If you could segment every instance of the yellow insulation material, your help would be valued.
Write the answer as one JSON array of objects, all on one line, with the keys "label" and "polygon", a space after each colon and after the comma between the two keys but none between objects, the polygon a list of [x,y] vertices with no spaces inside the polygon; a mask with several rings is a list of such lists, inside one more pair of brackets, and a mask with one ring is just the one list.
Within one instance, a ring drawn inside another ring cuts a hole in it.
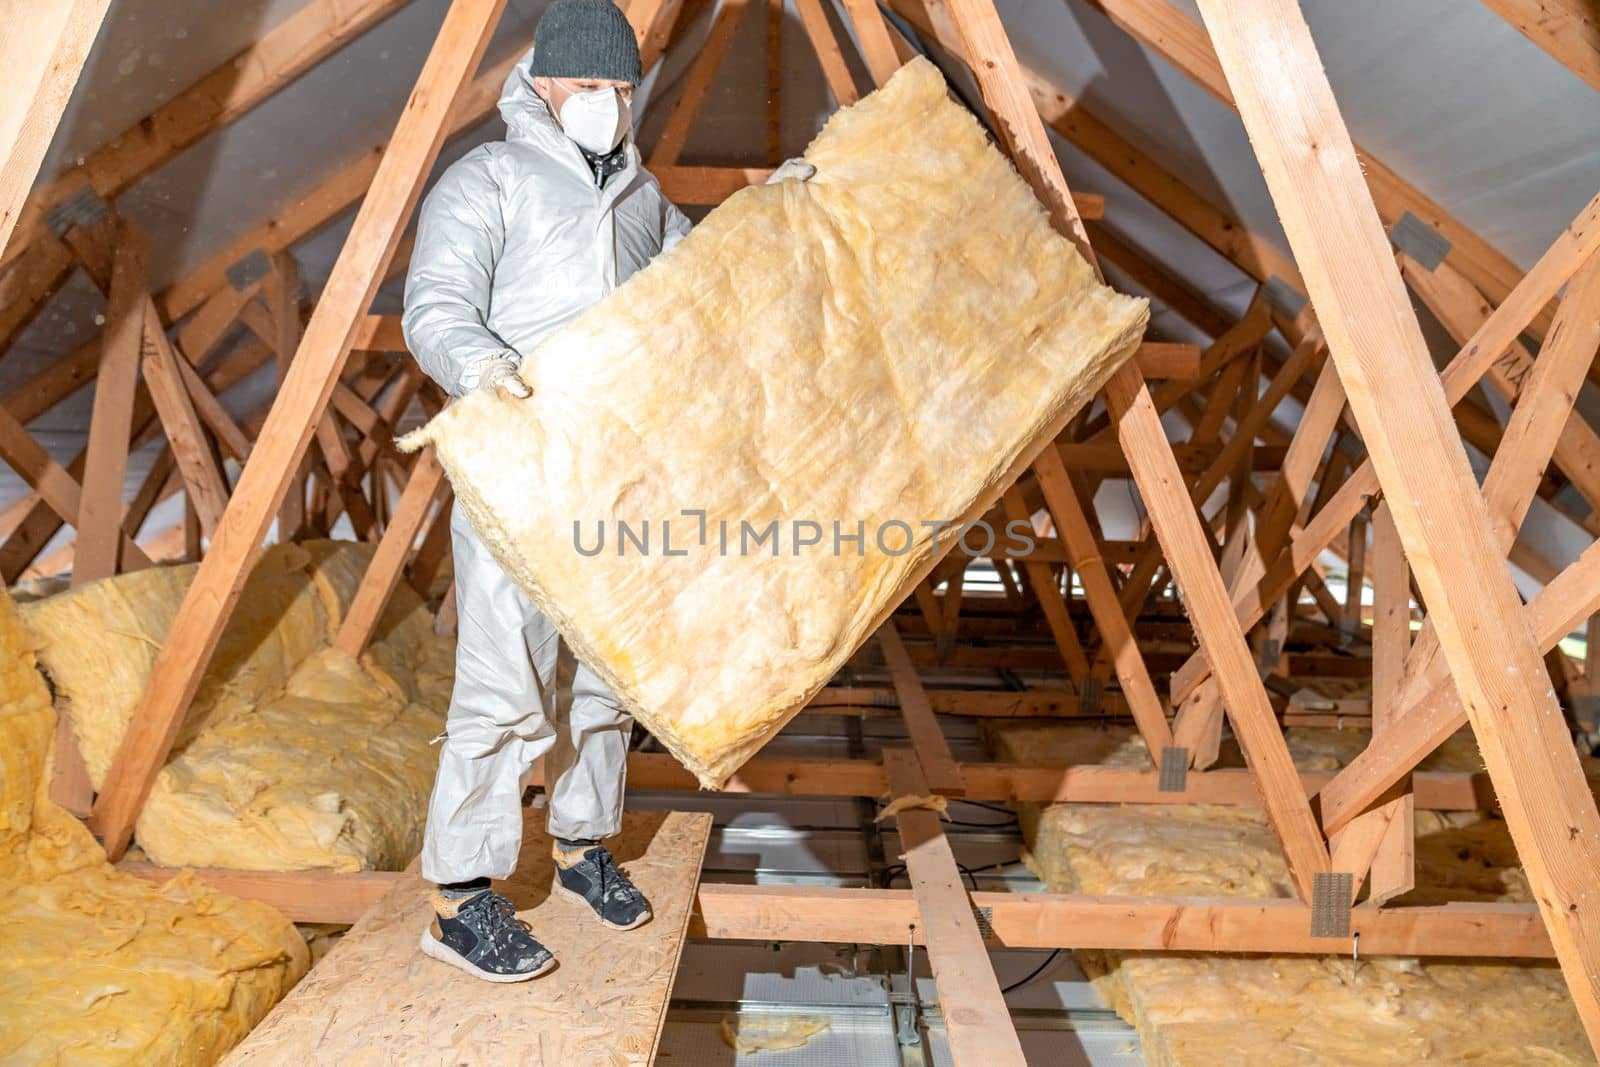
[{"label": "yellow insulation material", "polygon": [[[1407,1065],[1424,1062],[1512,1065],[1593,1063],[1593,1056],[1559,970],[1552,963],[1374,958],[1081,952],[1078,958],[1111,1005],[1138,1028],[1146,1061],[1154,1067],[1248,1063],[1255,1067],[1318,1065]],[[1288,897],[1293,892],[1282,856],[1259,809],[1194,805],[1162,806],[1074,804],[1023,812],[1031,850],[1028,861],[1052,891],[1137,896]],[[1418,889],[1397,903],[1441,903],[1446,900],[1529,900],[1528,889],[1502,821],[1477,813],[1417,812]],[[1003,758],[1052,761],[1086,749],[1112,750],[1099,761],[1121,765],[1145,758],[1136,738],[1117,746],[1104,731],[1033,728],[997,731]],[[1339,767],[1365,744],[1366,735],[1352,731],[1291,729],[1290,747],[1302,769]],[[1468,770],[1481,766],[1469,735],[1460,734],[1429,760],[1434,768]]]},{"label": "yellow insulation material", "polygon": [[43,782],[46,752],[55,722],[48,695],[11,599],[0,592],[0,891],[6,905],[0,909],[0,1062],[23,1064],[159,1064],[169,1067],[210,1064],[252,1028],[308,967],[308,951],[296,929],[272,908],[218,894],[183,875],[162,886],[117,873],[80,822],[48,800]]},{"label": "yellow insulation material", "polygon": [[[820,689],[955,540],[936,525],[976,520],[993,504],[1037,442],[1087,402],[1137,346],[1149,315],[1146,303],[1105,288],[948,87],[934,64],[915,58],[873,95],[833,116],[805,153],[818,172],[811,181],[743,189],[617,292],[530,351],[520,366],[533,395],[519,402],[487,389],[458,400],[401,446],[434,445],[476,530],[508,572],[555,622],[579,656],[706,787],[718,787]],[[648,526],[650,550],[623,547],[621,522],[634,538]],[[604,551],[593,552],[599,522],[607,526]]]},{"label": "yellow insulation material", "polygon": [[[22,618],[39,643],[39,658],[56,692],[57,708],[70,716],[92,782],[99,788],[141,694],[155,658],[198,565],[153,567],[89,584],[21,606]],[[324,641],[306,551],[296,545],[269,548],[253,569],[181,729],[174,750],[179,752],[209,723],[252,709],[261,693],[283,687],[294,667]]]},{"label": "yellow insulation material", "polygon": [[[158,776],[136,827],[136,839],[152,861],[167,866],[212,866],[259,870],[332,869],[400,869],[417,853],[436,762],[428,742],[442,731],[453,678],[453,642],[433,635],[429,616],[419,597],[404,583],[396,590],[374,641],[359,664],[329,648],[372,556],[373,546],[333,541],[269,549],[253,571],[219,654],[190,712],[180,746]],[[192,567],[152,569],[92,584],[25,607],[25,617],[45,645],[41,655],[62,706],[93,753],[90,776],[98,782],[148,677],[152,657],[194,572]]]}]

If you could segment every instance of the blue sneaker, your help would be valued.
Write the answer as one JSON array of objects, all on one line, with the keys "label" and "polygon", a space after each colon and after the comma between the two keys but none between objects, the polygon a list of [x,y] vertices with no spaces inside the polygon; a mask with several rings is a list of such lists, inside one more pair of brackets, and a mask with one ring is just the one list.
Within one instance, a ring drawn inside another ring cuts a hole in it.
[{"label": "blue sneaker", "polygon": [[433,897],[435,919],[422,933],[420,947],[424,954],[489,982],[511,983],[529,980],[550,971],[557,964],[553,954],[532,936],[529,924],[517,918],[512,901],[487,889],[468,896],[457,897],[436,891]]},{"label": "blue sneaker", "polygon": [[603,925],[618,930],[631,930],[649,921],[652,915],[649,903],[644,896],[617,867],[613,858],[602,844],[564,850],[558,841],[554,846],[555,872],[553,891],[581,900],[593,910]]}]

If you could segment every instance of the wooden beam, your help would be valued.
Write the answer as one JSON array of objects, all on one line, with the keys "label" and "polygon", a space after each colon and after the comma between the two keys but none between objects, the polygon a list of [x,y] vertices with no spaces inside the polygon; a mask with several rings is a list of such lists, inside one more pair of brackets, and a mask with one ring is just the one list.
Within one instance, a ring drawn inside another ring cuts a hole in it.
[{"label": "wooden beam", "polygon": [[1161,751],[1173,743],[1163,706],[1119,602],[1116,587],[1067,472],[1054,445],[1047,445],[1036,458],[1033,467],[1056,527],[1067,546],[1104,645],[1108,649],[1124,695],[1152,760],[1159,761]]},{"label": "wooden beam", "polygon": [[78,533],[72,580],[74,585],[111,576],[118,571],[125,475],[134,410],[148,296],[146,273],[149,245],[142,231],[125,220],[119,220],[101,357],[96,377],[84,471],[81,510],[75,522]]},{"label": "wooden beam", "polygon": [[[1298,891],[1309,902],[1314,874],[1328,869],[1329,855],[1308,803],[1297,789],[1293,765],[1242,632],[1238,629],[1206,537],[1183,486],[1183,479],[1142,377],[1133,363],[1125,363],[1108,383],[1105,394],[1132,469],[1174,577],[1185,590],[1202,646],[1225,658],[1228,667],[1219,670],[1219,686],[1264,798],[1269,823],[1283,848]],[[1097,263],[1045,130],[1022,82],[1016,58],[991,0],[972,0],[946,7],[962,38],[966,62],[974,73],[1020,172],[1043,202],[1059,232],[1074,242],[1092,268]]]},{"label": "wooden beam", "polygon": [[[1313,954],[1347,953],[1351,938],[1311,938],[1310,909],[1288,900],[1092,896],[979,891],[969,894],[971,905],[989,915],[990,946],[1012,948],[1062,948],[1162,952]],[[919,913],[914,891],[798,886],[754,886],[701,883],[690,937],[758,941],[787,940],[830,943],[900,944]],[[1532,905],[1489,904],[1358,910],[1352,917],[1352,930],[1360,934],[1360,952],[1371,955],[1474,956],[1539,959],[1551,956],[1550,944]]]},{"label": "wooden beam", "polygon": [[855,29],[856,37],[875,84],[880,87],[888,81],[902,64],[876,0],[843,0],[843,5]]},{"label": "wooden beam", "polygon": [[684,7],[683,0],[632,0],[626,6],[626,14],[639,42],[642,68],[647,75],[663,56]]},{"label": "wooden beam", "polygon": [[245,468],[231,504],[173,622],[144,693],[106,777],[90,823],[115,860],[127,848],[134,823],[167,754],[257,552],[327,402],[329,394],[442,143],[453,103],[479,62],[505,0],[454,0],[301,342],[301,348],[260,434],[261,444]]},{"label": "wooden beam", "polygon": [[[1496,359],[1500,358],[1527,324],[1535,309],[1552,299],[1578,268],[1600,249],[1600,198],[1599,194],[1586,205],[1517,286],[1463,346],[1438,377],[1448,403],[1459,404]],[[1256,585],[1234,591],[1234,605],[1241,626],[1252,627],[1333,539],[1344,530],[1380,486],[1370,459],[1362,464],[1311,522],[1295,535],[1289,549],[1268,566],[1266,573]],[[1183,700],[1210,670],[1200,652],[1173,676],[1173,700]],[[1330,384],[1324,418],[1330,418],[1336,388],[1341,402],[1343,386]],[[1307,433],[1310,420],[1303,418],[1297,437]],[[1331,362],[1324,367],[1324,380],[1334,371]]]},{"label": "wooden beam", "polygon": [[[104,145],[35,192],[28,204],[29,231],[14,251],[8,250],[0,264],[9,264],[42,230],[43,214],[87,185],[108,202],[212,132],[237,120],[316,64],[405,5],[410,0],[310,0],[297,11],[138,122],[105,141]],[[41,8],[59,5],[28,5]]]},{"label": "wooden beam", "polygon": [[26,3],[6,5],[7,31],[0,43],[0,143],[5,148],[0,161],[0,251],[8,247],[24,203],[99,30],[111,0],[61,0],[55,3]]},{"label": "wooden beam", "polygon": [[[918,921],[906,927],[907,934],[920,929],[942,1006],[951,1059],[955,1067],[1024,1067],[1023,1051],[986,950],[954,856],[936,811],[912,807],[897,812],[896,819]],[[892,798],[921,797],[929,794],[915,755],[907,749],[886,749],[882,756]]]},{"label": "wooden beam", "polygon": [[818,60],[836,107],[841,108],[851,106],[860,100],[860,95],[839,42],[833,31],[826,12],[820,0],[793,0],[804,31]]},{"label": "wooden beam", "polygon": [[1588,0],[1482,0],[1489,8],[1595,90],[1600,90],[1600,11]]},{"label": "wooden beam", "polygon": [[152,303],[144,303],[146,330],[142,368],[145,382],[162,423],[183,478],[188,501],[198,517],[202,534],[213,538],[228,504],[228,486],[212,444],[205,433],[179,369],[180,361],[166,337]]},{"label": "wooden beam", "polygon": [[[1282,900],[1102,896],[978,891],[968,894],[973,906],[989,914],[988,947],[1019,949],[1067,948],[1183,952],[1242,952],[1325,955],[1336,949],[1329,940],[1309,937],[1309,913],[1302,905]],[[916,944],[926,945],[914,890],[700,883],[688,936],[699,939],[902,945],[910,934]],[[1352,927],[1361,934],[1361,952],[1371,955],[1448,956],[1543,959],[1553,954],[1535,906],[1491,903],[1357,911]],[[201,883],[228,895],[269,904],[294,922],[351,924],[359,920],[404,874],[400,872],[258,871],[200,868],[191,872]],[[120,871],[161,885],[182,872],[142,862],[124,861],[116,866]]]},{"label": "wooden beam", "polygon": [[739,23],[748,6],[749,0],[720,0],[706,38],[688,72],[661,134],[648,159],[650,166],[675,164],[682,152],[695,119],[702,107],[731,44]]},{"label": "wooden beam", "polygon": [[[1373,583],[1374,589],[1372,729],[1374,743],[1380,743],[1396,723],[1400,709],[1398,704],[1405,660],[1411,641],[1411,609],[1410,572],[1398,531],[1386,502],[1375,509],[1373,524]],[[1376,907],[1415,888],[1415,795],[1405,787],[1401,796],[1387,804],[1389,824],[1370,865],[1371,887],[1368,903]]]},{"label": "wooden beam", "polygon": [[417,535],[444,483],[444,468],[429,450],[421,456],[412,471],[405,490],[376,550],[336,637],[334,647],[358,659],[374,633],[391,596],[399,581]]},{"label": "wooden beam", "polygon": [[[189,872],[203,884],[219,892],[268,904],[293,922],[353,924],[404,876],[403,872],[306,870],[283,872],[252,871],[216,868],[199,868]],[[115,867],[120,872],[161,885],[185,871],[144,862],[124,860]]]},{"label": "wooden beam", "polygon": [[961,796],[965,788],[962,776],[892,620],[886,620],[877,633],[878,642],[889,670],[907,732],[911,740],[922,778],[933,793],[946,796]]},{"label": "wooden beam", "polygon": [[1543,669],[1542,659],[1451,418],[1448,404],[1414,315],[1356,154],[1302,15],[1293,0],[1199,0],[1201,10],[1312,297],[1358,424],[1439,635],[1439,641],[1473,724],[1480,750],[1501,795],[1504,813],[1581,1018],[1594,1043],[1600,1044],[1600,911],[1591,911],[1586,894],[1600,879],[1600,820]]},{"label": "wooden beam", "polygon": [[[1536,364],[1525,398],[1513,412],[1510,448],[1496,457],[1485,480],[1485,494],[1494,509],[1499,544],[1508,546],[1527,509],[1527,485],[1536,483],[1538,470],[1529,460],[1547,454],[1564,410],[1570,407],[1577,389],[1566,387],[1594,353],[1600,331],[1593,309],[1600,300],[1600,260],[1595,261],[1574,279],[1574,285],[1557,316],[1545,354]],[[1445,662],[1433,653],[1439,645],[1430,621],[1411,653],[1399,708],[1392,720],[1393,738],[1380,750],[1361,755],[1323,799],[1324,822],[1333,828],[1344,824],[1465,721],[1465,714],[1448,679]],[[1542,651],[1554,647],[1588,612],[1572,615],[1571,605],[1586,603],[1594,587],[1584,585],[1587,559],[1595,554],[1593,545],[1580,560],[1546,585],[1524,611]]]}]

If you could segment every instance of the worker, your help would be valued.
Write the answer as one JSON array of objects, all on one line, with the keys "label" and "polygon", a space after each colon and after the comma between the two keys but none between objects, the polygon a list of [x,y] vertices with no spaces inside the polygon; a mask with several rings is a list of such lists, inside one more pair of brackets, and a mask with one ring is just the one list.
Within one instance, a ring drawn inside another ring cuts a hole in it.
[{"label": "worker", "polygon": [[[405,294],[404,338],[423,369],[453,397],[481,388],[524,400],[532,391],[517,373],[521,361],[541,340],[598,301],[687,234],[691,225],[643,168],[632,140],[631,101],[643,71],[635,33],[612,0],[552,0],[536,29],[534,49],[508,76],[499,104],[508,138],[479,146],[446,170],[424,203]],[[456,676],[421,855],[422,877],[435,884],[433,920],[420,936],[423,953],[491,982],[517,982],[545,973],[557,962],[489,881],[515,872],[522,838],[521,778],[544,755],[548,824],[555,860],[553,893],[582,901],[611,930],[633,930],[651,918],[650,904],[618,867],[602,841],[619,830],[631,718],[597,675],[581,662],[576,666],[568,709],[556,707],[556,628],[503,571],[474,531],[458,502],[451,515],[458,621]],[[777,169],[773,179],[808,179],[813,168],[797,159]]]}]

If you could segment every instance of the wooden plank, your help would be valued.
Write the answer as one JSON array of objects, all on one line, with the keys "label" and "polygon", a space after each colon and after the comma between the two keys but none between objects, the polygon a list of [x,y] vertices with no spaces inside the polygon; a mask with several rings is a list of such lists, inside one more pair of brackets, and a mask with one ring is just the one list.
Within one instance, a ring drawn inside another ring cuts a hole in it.
[{"label": "wooden plank", "polygon": [[352,657],[359,657],[374,633],[391,596],[399,581],[417,535],[428,515],[429,509],[445,484],[443,468],[431,450],[423,453],[413,469],[405,490],[376,550],[337,635],[334,646]]},{"label": "wooden plank", "polygon": [[0,145],[6,146],[0,162],[0,251],[8,246],[25,201],[107,11],[110,0],[71,0],[67,2],[10,4],[6,10],[7,32],[0,44]]},{"label": "wooden plank", "polygon": [[[285,381],[301,337],[300,288],[298,263],[291,253],[284,251],[272,256],[274,271],[269,287],[274,336],[270,343],[274,351],[277,379],[280,385]],[[306,519],[306,464],[302,459],[290,480],[277,516],[277,535],[280,542],[293,540],[301,535]],[[353,347],[363,347],[353,342]]]},{"label": "wooden plank", "polygon": [[892,620],[886,620],[877,633],[878,642],[891,675],[901,714],[924,778],[934,794],[959,797],[965,791],[962,776]]},{"label": "wooden plank", "polygon": [[78,533],[72,580],[74,586],[116,574],[118,567],[125,476],[148,298],[146,275],[148,242],[141,230],[126,221],[119,221],[101,357],[98,367],[83,477],[82,509],[75,522]]},{"label": "wooden plank", "polygon": [[[1297,788],[1293,765],[1242,632],[1237,627],[1205,534],[1183,488],[1184,481],[1137,366],[1127,362],[1111,379],[1105,393],[1121,441],[1174,577],[1184,589],[1202,646],[1226,657],[1227,667],[1218,672],[1222,694],[1263,795],[1269,821],[1283,849],[1298,890],[1309,901],[1314,873],[1328,869],[1328,852],[1307,801]],[[1096,261],[1044,128],[1021,81],[1020,69],[991,0],[974,0],[946,8],[963,40],[966,56],[1020,171],[1043,201],[1060,233],[1072,240],[1092,266]]]},{"label": "wooden plank", "polygon": [[552,893],[552,843],[537,819],[527,819],[520,868],[510,880],[495,885],[557,959],[560,966],[529,984],[490,984],[420,954],[417,940],[432,919],[430,888],[414,870],[398,878],[391,889],[222,1063],[226,1065],[359,1062],[416,1062],[420,1049],[444,1063],[512,1062],[541,1067],[599,1063],[647,1067],[655,1056],[713,819],[705,813],[626,812],[620,833],[606,845],[653,905],[654,919],[623,935],[604,930],[584,903]]},{"label": "wooden plank", "polygon": [[[1513,412],[1514,441],[1512,449],[1496,456],[1485,482],[1485,493],[1495,509],[1500,545],[1508,545],[1526,510],[1527,482],[1536,482],[1539,469],[1528,462],[1529,455],[1548,454],[1554,432],[1577,392],[1564,386],[1593,355],[1600,331],[1592,310],[1600,297],[1600,264],[1597,260],[1580,275],[1558,314],[1546,355],[1538,361],[1523,402]],[[1464,721],[1465,714],[1449,683],[1444,662],[1434,653],[1438,646],[1431,620],[1411,651],[1406,674],[1407,682],[1391,725],[1392,739],[1383,749],[1362,754],[1323,799],[1325,824],[1342,825],[1388,788]],[[1585,602],[1592,588],[1584,585],[1593,545],[1580,560],[1550,582],[1524,611],[1542,651],[1555,646],[1588,612],[1571,615],[1570,604]]]},{"label": "wooden plank", "polygon": [[[1575,271],[1600,248],[1600,194],[1586,205],[1517,286],[1464,345],[1439,376],[1448,404],[1459,404],[1489,367],[1507,350],[1528,323],[1528,317],[1561,289]],[[1335,496],[1292,541],[1292,552],[1279,555],[1255,587],[1235,590],[1234,603],[1241,626],[1252,627],[1329,543],[1347,526],[1379,487],[1374,467],[1368,460],[1348,479]],[[1182,700],[1205,675],[1208,667],[1199,652],[1173,678],[1173,699]],[[1325,379],[1335,364],[1329,363],[1324,369]],[[1302,419],[1300,433],[1307,431],[1307,420]]]},{"label": "wooden plank", "polygon": [[[209,887],[226,894],[269,904],[293,922],[355,924],[393,888],[408,877],[400,872],[366,871],[340,872],[321,870],[278,872],[203,868],[187,871]],[[115,866],[119,872],[162,884],[184,871],[139,861],[124,860]]]},{"label": "wooden plank", "polygon": [[[968,762],[959,764],[966,786],[965,799],[1018,803],[1201,804],[1260,807],[1261,797],[1248,770],[1219,769],[1189,776],[1184,792],[1161,792],[1156,770],[1089,765],[1059,766]],[[870,760],[785,759],[756,757],[743,766],[722,791],[773,795],[881,797],[888,788],[880,762]],[[1419,805],[1430,810],[1474,811],[1491,809],[1497,804],[1487,774],[1418,772],[1413,776]],[[669,755],[633,753],[629,759],[628,786],[638,790],[698,790],[692,775]],[[1331,772],[1298,773],[1297,788],[1307,798],[1325,789],[1335,775]]]},{"label": "wooden plank", "polygon": [[[1081,101],[1072,98],[1038,72],[1023,65],[1023,75],[1041,117],[1055,131],[1260,284],[1276,276],[1303,295],[1303,283],[1293,262],[1270,242],[1250,230],[1241,221],[1205,200],[1186,182],[1121,136]],[[1102,242],[1096,237],[1097,250]]]},{"label": "wooden plank", "polygon": [[134,821],[166,756],[255,556],[327,402],[327,398],[442,143],[454,99],[478,64],[505,0],[454,0],[304,335],[299,353],[258,438],[263,442],[243,471],[232,502],[173,622],[146,689],[106,778],[90,822],[115,860],[129,843]]},{"label": "wooden plank", "polygon": [[662,132],[648,159],[650,166],[675,164],[681,154],[694,121],[704,103],[729,48],[741,18],[747,9],[749,0],[720,0],[706,38],[687,74]]},{"label": "wooden plank", "polygon": [[843,0],[843,5],[855,30],[856,38],[875,84],[881,87],[902,65],[876,0]]},{"label": "wooden plank", "polygon": [[804,31],[818,60],[836,108],[848,107],[859,101],[860,95],[838,40],[833,31],[820,0],[793,0]]},{"label": "wooden plank", "polygon": [[1295,787],[1295,770],[1250,650],[1237,621],[1221,577],[1150,398],[1140,379],[1124,370],[1113,378],[1106,395],[1117,422],[1119,437],[1133,465],[1151,521],[1173,576],[1183,591],[1201,648],[1214,668],[1220,695],[1259,785],[1268,815],[1302,897],[1309,901],[1314,873],[1328,869],[1329,857],[1311,810]]},{"label": "wooden plank", "polygon": [[[943,1011],[950,1056],[955,1067],[995,1067],[1025,1064],[1020,1043],[988,955],[952,851],[935,810],[908,807],[895,815],[906,867],[916,905],[916,929],[920,929]],[[928,784],[923,780],[916,756],[908,749],[885,749],[883,757],[891,798],[927,796]]]},{"label": "wooden plank", "polygon": [[146,332],[142,367],[145,382],[162,423],[183,478],[189,503],[198,517],[201,530],[206,537],[214,537],[228,504],[228,486],[213,448],[203,429],[179,370],[179,359],[167,339],[152,304],[146,302]]},{"label": "wooden plank", "polygon": [[[1091,668],[1078,637],[1067,606],[1057,586],[1055,577],[1047,561],[1031,554],[1020,561],[1031,584],[1054,641],[1074,684],[1081,687]],[[1001,499],[1007,522],[1021,522],[1031,528],[1031,520],[1022,492],[1015,487],[1010,487]]]},{"label": "wooden plank", "polygon": [[1585,897],[1600,876],[1600,818],[1544,672],[1541,656],[1452,421],[1447,403],[1309,30],[1293,0],[1199,0],[1202,12],[1319,315],[1351,405],[1469,716],[1571,993],[1593,1042],[1600,1044],[1600,913],[1591,913]]},{"label": "wooden plank", "polygon": [[[10,412],[0,409],[0,461],[10,466],[29,487],[39,494],[41,500],[63,519],[75,521],[81,504],[81,486],[76,478],[52,459]],[[150,561],[144,552],[126,538],[121,549],[124,566],[128,568],[148,566]]]},{"label": "wooden plank", "polygon": [[[1311,938],[1309,908],[1288,900],[1133,897],[979,891],[969,894],[972,906],[988,912],[993,933],[988,945],[1018,949],[1058,948],[1217,953],[1324,954],[1347,951],[1350,939]],[[691,937],[759,941],[781,940],[892,945],[904,943],[907,925],[918,918],[917,902],[912,891],[798,886],[758,886],[704,883],[700,886]],[[1359,910],[1351,919],[1363,955],[1438,956],[1480,956],[1535,959],[1551,957],[1550,943],[1532,905],[1490,904]]]},{"label": "wooden plank", "polygon": [[[1372,727],[1374,742],[1386,737],[1399,715],[1398,703],[1405,659],[1411,643],[1411,611],[1410,572],[1399,535],[1386,502],[1373,512],[1373,582],[1374,590]],[[1367,903],[1376,907],[1411,890],[1415,884],[1415,796],[1408,787],[1399,798],[1388,803],[1389,824],[1370,865],[1371,887]]]},{"label": "wooden plank", "polygon": [[642,70],[648,75],[664,54],[683,9],[683,0],[633,0],[625,6],[628,19],[639,40]]},{"label": "wooden plank", "polygon": [[1124,695],[1153,761],[1159,761],[1161,751],[1173,743],[1165,712],[1118,599],[1116,587],[1061,458],[1053,445],[1048,445],[1036,456],[1033,467],[1057,528],[1067,546],[1105,647],[1109,650]]},{"label": "wooden plank", "polygon": [[[138,122],[117,134],[29,198],[28,219],[37,225],[44,213],[87,184],[109,201],[212,132],[235,121],[322,60],[405,5],[410,0],[310,0],[297,11]],[[16,253],[8,251],[1,263],[8,264]]]},{"label": "wooden plank", "polygon": [[961,40],[961,55],[976,78],[993,118],[1001,141],[1018,170],[1046,208],[1057,231],[1072,241],[1089,264],[1097,264],[1084,225],[1077,213],[1048,136],[1021,81],[1019,65],[992,0],[969,0],[944,6]]},{"label": "wooden plank", "polygon": [[[1494,312],[1479,291],[1444,262],[1430,273],[1406,255],[1399,256],[1403,276],[1411,288],[1458,343],[1464,343]],[[1536,452],[1540,471],[1553,460],[1591,507],[1600,511],[1600,438],[1581,414],[1563,413],[1551,428],[1558,431],[1552,450]],[[1534,359],[1519,341],[1514,341],[1489,364],[1483,380],[1506,404],[1514,404],[1534,371]],[[1530,500],[1538,488],[1537,480],[1527,490]],[[1506,441],[1495,454],[1506,453]],[[1585,379],[1581,373],[1574,390]],[[1588,360],[1581,369],[1587,372]]]},{"label": "wooden plank", "polygon": [[1600,90],[1600,10],[1587,0],[1482,0],[1489,8],[1595,90]]}]

